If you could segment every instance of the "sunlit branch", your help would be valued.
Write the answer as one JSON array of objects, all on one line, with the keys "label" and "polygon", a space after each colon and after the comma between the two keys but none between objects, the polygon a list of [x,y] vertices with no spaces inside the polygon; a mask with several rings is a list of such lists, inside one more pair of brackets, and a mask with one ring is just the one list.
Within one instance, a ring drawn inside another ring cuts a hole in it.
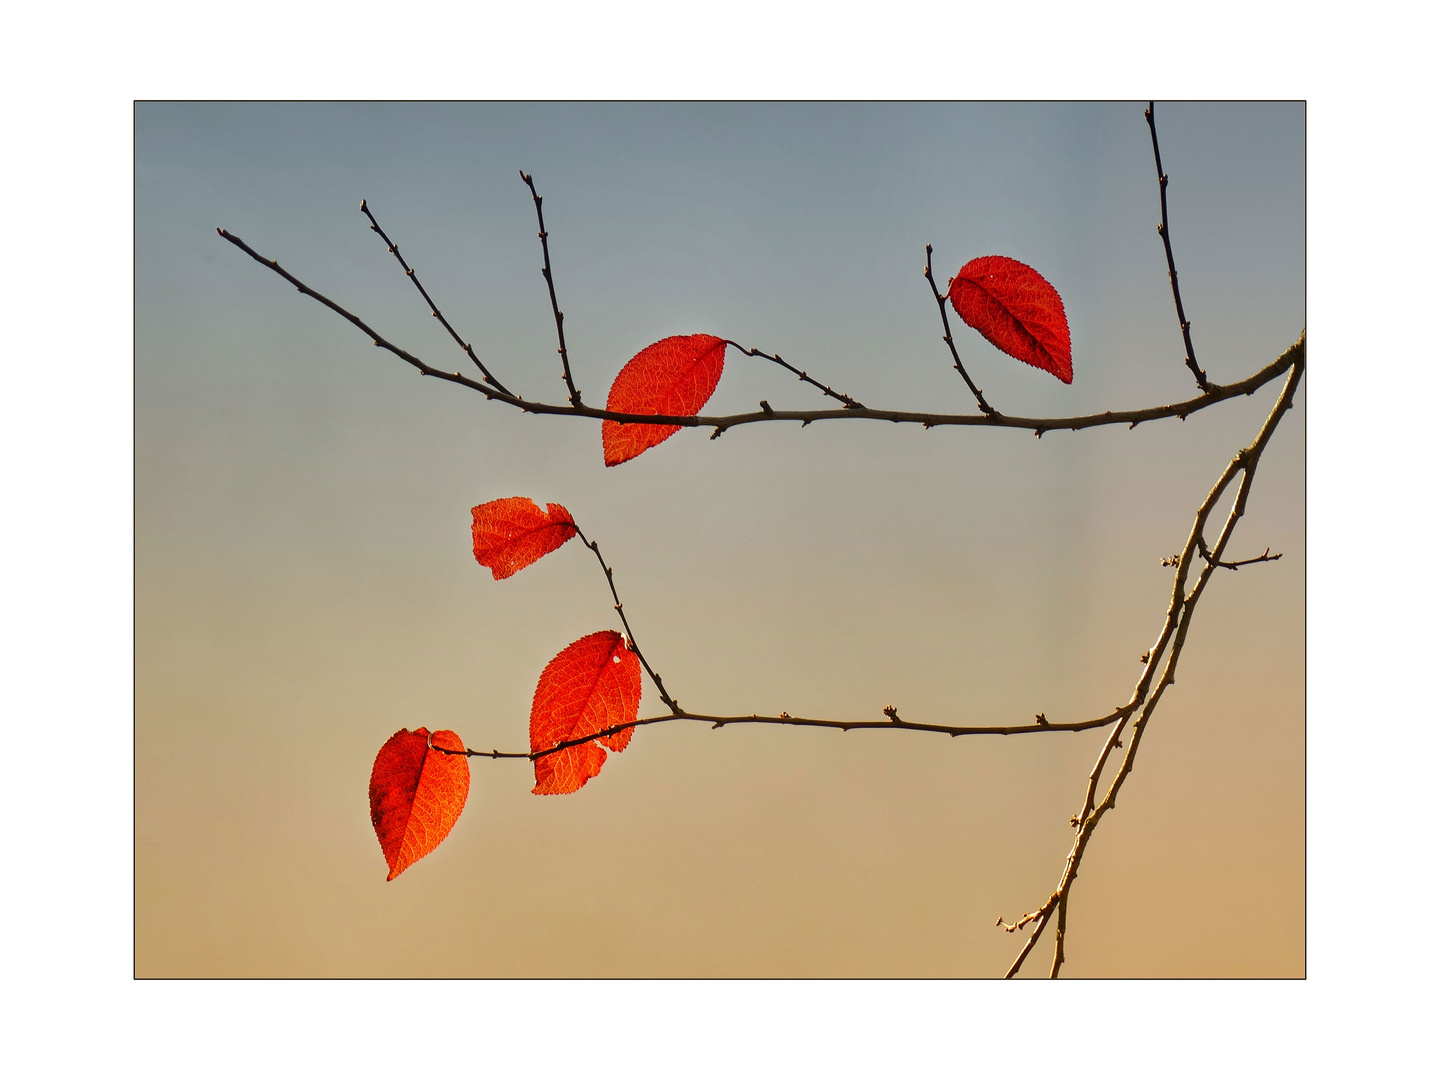
[{"label": "sunlit branch", "polygon": [[563,378],[568,391],[570,404],[578,408],[582,403],[580,393],[573,382],[564,335],[564,315],[558,305],[548,250],[548,233],[545,227],[542,207],[543,199],[537,192],[531,176],[522,170],[519,174],[531,193],[536,211],[544,263],[542,273],[547,285],[558,338],[558,352],[562,360]]},{"label": "sunlit branch", "polygon": [[1202,539],[1198,554],[1214,567],[1232,570],[1237,570],[1243,566],[1272,561],[1276,561],[1283,557],[1283,553],[1271,554],[1268,546],[1263,554],[1248,559],[1233,561],[1220,561],[1207,550]]},{"label": "sunlit branch", "polygon": [[[1050,975],[1056,977],[1064,960],[1064,937],[1068,899],[1085,851],[1102,817],[1115,806],[1118,793],[1133,766],[1143,734],[1167,687],[1175,683],[1175,673],[1198,602],[1213,572],[1220,567],[1230,568],[1220,559],[1244,511],[1261,455],[1285,412],[1291,407],[1304,367],[1303,358],[1296,361],[1275,404],[1253,442],[1235,455],[1198,509],[1190,534],[1177,560],[1172,593],[1158,641],[1146,655],[1146,667],[1136,691],[1145,701],[1130,725],[1130,744],[1104,796],[1096,801],[1101,776],[1112,751],[1124,748],[1121,738],[1128,724],[1118,723],[1111,732],[1089,776],[1081,812],[1071,822],[1078,830],[1057,888],[1039,909],[1013,926],[1037,922],[1036,929],[1006,976],[1016,975],[1051,914],[1055,916],[1055,946]],[[1221,496],[1238,477],[1239,482],[1232,508],[1210,554],[1204,536],[1205,527]],[[1186,592],[1186,584],[1197,555],[1200,568],[1193,586]],[[1150,683],[1158,671],[1159,679],[1151,693]]]},{"label": "sunlit branch", "polygon": [[421,283],[414,271],[402,256],[397,245],[388,237],[369,208],[366,201],[362,199],[360,209],[370,221],[370,226],[386,244],[389,251],[397,260],[430,308],[432,316],[438,320],[456,343],[472,361],[480,371],[485,381],[506,395],[510,393],[493,375],[478,358],[470,344],[462,339],[442,313]]},{"label": "sunlit branch", "polygon": [[940,292],[934,280],[932,269],[932,246],[928,243],[925,248],[926,254],[926,262],[924,273],[938,307],[944,331],[943,340],[948,347],[953,359],[954,366],[976,398],[980,408],[987,417],[998,418],[1000,414],[985,401],[982,391],[977,387],[964,368],[954,342],[945,305],[945,298]]},{"label": "sunlit branch", "polygon": [[1186,350],[1186,364],[1196,379],[1198,385],[1202,391],[1211,389],[1206,372],[1200,368],[1196,359],[1190,333],[1190,323],[1185,316],[1178,283],[1178,276],[1173,255],[1169,226],[1167,197],[1168,177],[1162,167],[1154,116],[1155,102],[1151,101],[1144,114],[1150,131],[1159,186],[1162,220],[1157,229],[1163,240],[1174,301]]}]

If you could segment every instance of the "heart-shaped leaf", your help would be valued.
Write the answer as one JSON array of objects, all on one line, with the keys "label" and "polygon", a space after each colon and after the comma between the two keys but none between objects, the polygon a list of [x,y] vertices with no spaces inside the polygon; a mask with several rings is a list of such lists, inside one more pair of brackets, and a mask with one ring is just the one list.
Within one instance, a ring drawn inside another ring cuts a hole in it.
[{"label": "heart-shaped leaf", "polygon": [[983,256],[967,262],[950,282],[949,297],[959,316],[998,348],[1021,361],[1051,373],[1068,385],[1072,382],[1072,370],[1070,334],[1062,300],[1051,284],[1030,266],[1002,255]]},{"label": "heart-shaped leaf", "polygon": [[462,752],[465,745],[452,730],[429,732],[423,726],[413,731],[400,729],[381,747],[373,766],[369,792],[372,821],[390,871],[387,880],[391,880],[434,849],[446,837],[463,810],[468,794],[470,775],[468,758],[462,754],[446,754],[434,746]]},{"label": "heart-shaped leaf", "polygon": [[495,580],[507,578],[567,542],[578,531],[569,512],[561,504],[549,503],[543,512],[534,501],[525,497],[511,497],[494,500],[472,508],[472,531],[474,556],[481,565],[490,568]]},{"label": "heart-shaped leaf", "polygon": [[[530,727],[531,753],[635,721],[641,695],[640,665],[637,656],[628,647],[623,636],[615,631],[600,631],[577,640],[552,659],[540,676],[533,700]],[[557,794],[575,792],[599,772],[607,757],[601,743],[617,752],[625,750],[635,729],[628,729],[534,759],[536,783],[533,794]]]},{"label": "heart-shaped leaf", "polygon": [[[711,397],[723,372],[725,341],[710,335],[700,334],[665,338],[638,352],[621,370],[610,387],[606,409],[612,412],[693,417]],[[678,425],[624,424],[606,419],[602,424],[602,440],[606,467],[632,459],[680,430]]]}]

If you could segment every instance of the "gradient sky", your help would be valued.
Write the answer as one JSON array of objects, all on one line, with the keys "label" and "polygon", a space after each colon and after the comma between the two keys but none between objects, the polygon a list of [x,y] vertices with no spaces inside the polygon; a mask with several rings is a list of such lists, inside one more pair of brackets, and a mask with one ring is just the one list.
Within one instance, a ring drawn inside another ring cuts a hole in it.
[{"label": "gradient sky", "polygon": [[[469,507],[508,494],[564,503],[607,554],[638,639],[676,697],[693,709],[875,719],[891,703],[908,719],[958,724],[1087,718],[1126,700],[1160,625],[1171,579],[1159,560],[1180,547],[1197,503],[1272,405],[1278,385],[1179,422],[1051,435],[858,423],[750,425],[714,441],[688,430],[619,469],[603,468],[596,422],[524,416],[413,371],[214,235],[222,225],[413,352],[452,369],[462,360],[356,209],[364,197],[451,320],[512,390],[558,401],[563,394],[524,168],[542,191],[573,369],[591,403],[637,350],[667,334],[709,332],[775,352],[873,406],[970,412],[921,270],[929,241],[942,284],[970,257],[1004,253],[1039,268],[1064,297],[1075,347],[1073,386],[1016,363],[955,322],[960,354],[991,402],[1005,412],[1059,415],[1174,401],[1192,393],[1165,273],[1153,161],[1141,105],[138,105],[137,110],[137,972],[141,975],[999,975],[1019,943],[993,926],[1035,908],[1055,885],[1100,734],[950,739],[913,733],[651,726],[577,795],[537,798],[525,762],[474,760],[467,810],[443,847],[389,884],[365,805],[371,760],[398,727],[453,728],[471,747],[524,750],[534,679],[569,641],[617,623],[593,560],[574,543],[509,581],[496,582],[470,558]],[[1283,550],[1283,561],[1215,577],[1120,804],[1099,830],[1072,898],[1067,975],[1298,975],[1304,973],[1303,387],[1266,455],[1233,551]],[[1220,382],[1248,375],[1287,348],[1304,326],[1304,113],[1302,105],[1161,105],[1159,120],[1177,262],[1200,363]],[[779,368],[732,353],[708,413],[824,403]]]}]

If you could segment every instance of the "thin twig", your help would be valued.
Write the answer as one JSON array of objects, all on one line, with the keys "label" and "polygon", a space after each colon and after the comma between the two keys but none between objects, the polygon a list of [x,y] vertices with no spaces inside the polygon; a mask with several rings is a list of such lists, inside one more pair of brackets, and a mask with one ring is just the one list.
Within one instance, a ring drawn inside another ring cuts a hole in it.
[{"label": "thin twig", "polygon": [[1154,116],[1154,103],[1152,100],[1144,114],[1150,131],[1159,186],[1162,220],[1157,229],[1163,239],[1173,296],[1186,350],[1186,364],[1196,378],[1197,384],[1202,391],[1208,391],[1211,387],[1205,371],[1200,368],[1196,359],[1191,338],[1191,326],[1185,315],[1178,282],[1178,276],[1173,255],[1168,220],[1167,192],[1168,178],[1162,167]]},{"label": "thin twig", "polygon": [[582,404],[580,392],[576,388],[571,375],[563,327],[564,315],[558,306],[548,250],[548,234],[543,220],[542,198],[537,192],[531,176],[522,170],[520,176],[531,192],[536,211],[544,263],[542,274],[546,281],[555,322],[559,347],[558,351],[562,361],[563,379],[567,388],[571,405],[578,408]]},{"label": "thin twig", "polygon": [[614,582],[613,572],[604,559],[596,542],[589,540],[577,525],[576,532],[582,542],[593,552],[604,572],[614,601],[614,609],[619,615],[624,626],[629,648],[634,652],[655,685],[662,700],[675,716],[685,715],[677,701],[668,694],[659,675],[654,671],[644,656],[639,647],[624,611],[624,606],[619,597]]},{"label": "thin twig", "polygon": [[999,417],[998,413],[985,401],[982,391],[977,387],[964,368],[954,342],[945,305],[945,299],[936,286],[932,271],[932,246],[928,243],[925,248],[926,254],[926,263],[924,275],[931,288],[939,310],[944,330],[943,340],[951,353],[955,367],[974,395],[982,412],[991,417]]},{"label": "thin twig", "polygon": [[421,283],[414,271],[402,256],[396,244],[386,234],[367,205],[367,201],[362,199],[360,209],[370,221],[370,226],[386,244],[389,251],[395,257],[430,308],[432,316],[438,320],[450,335],[481,372],[484,380],[506,395],[510,393],[493,375],[478,358],[470,344],[462,339],[447,320]]},{"label": "thin twig", "polygon": [[810,377],[806,372],[796,368],[781,358],[778,354],[774,355],[755,349],[748,348],[728,339],[724,339],[726,344],[749,356],[758,356],[772,361],[798,376],[799,380],[807,383],[821,390],[825,395],[842,402],[846,409],[863,409],[864,405],[848,395],[840,393]]},{"label": "thin twig", "polygon": [[1243,566],[1272,561],[1276,561],[1283,557],[1283,553],[1271,554],[1268,546],[1262,555],[1247,559],[1227,562],[1218,560],[1207,549],[1202,538],[1200,542],[1199,553],[1211,566],[1232,570],[1237,570]]}]

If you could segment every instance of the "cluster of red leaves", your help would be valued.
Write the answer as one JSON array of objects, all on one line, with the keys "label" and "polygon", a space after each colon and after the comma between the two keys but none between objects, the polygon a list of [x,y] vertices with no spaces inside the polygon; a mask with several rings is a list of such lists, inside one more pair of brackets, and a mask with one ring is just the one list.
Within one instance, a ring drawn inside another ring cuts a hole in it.
[{"label": "cluster of red leaves", "polygon": [[[537,795],[575,792],[600,771],[610,750],[622,752],[632,738],[641,695],[640,661],[622,634],[601,630],[574,641],[548,663],[537,682],[530,718],[530,743]],[[428,732],[424,727],[396,732],[381,748],[371,773],[370,796],[372,820],[393,879],[443,841],[463,810],[469,787],[469,766],[462,741],[451,731]],[[985,256],[968,261],[950,283],[949,298],[959,316],[1001,350],[1070,384],[1072,379],[1070,335],[1062,301],[1055,289],[1033,268],[1003,256]],[[606,401],[608,411],[636,415],[695,416],[712,395],[723,372],[726,342],[710,334],[667,337],[638,352],[617,374]],[[543,511],[528,497],[497,499],[472,508],[473,556],[500,581],[567,543],[579,530],[565,506],[550,502]],[[606,467],[626,462],[675,434],[679,425],[602,422],[602,442]]]}]

